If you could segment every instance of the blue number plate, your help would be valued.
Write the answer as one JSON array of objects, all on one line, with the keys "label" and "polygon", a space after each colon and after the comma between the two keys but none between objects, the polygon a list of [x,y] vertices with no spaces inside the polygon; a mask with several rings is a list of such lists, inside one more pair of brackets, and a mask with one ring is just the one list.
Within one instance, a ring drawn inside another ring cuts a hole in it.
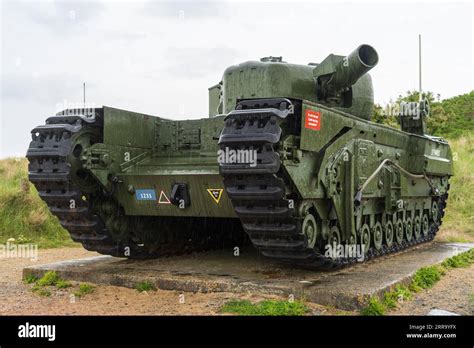
[{"label": "blue number plate", "polygon": [[135,194],[136,198],[136,200],[147,200],[156,201],[156,194],[154,190],[152,189],[143,189],[139,190],[136,190]]}]

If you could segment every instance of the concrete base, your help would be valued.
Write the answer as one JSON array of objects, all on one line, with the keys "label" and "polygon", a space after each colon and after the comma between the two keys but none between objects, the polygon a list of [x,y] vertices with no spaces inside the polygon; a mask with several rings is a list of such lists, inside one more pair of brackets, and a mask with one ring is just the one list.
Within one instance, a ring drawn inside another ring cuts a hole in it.
[{"label": "concrete base", "polygon": [[305,300],[346,310],[355,310],[364,305],[370,296],[382,294],[397,284],[408,284],[414,272],[422,267],[439,263],[445,259],[474,247],[474,243],[430,243],[399,254],[384,257],[365,263],[358,264],[336,272],[317,272],[293,268],[273,262],[261,256],[253,249],[245,250],[238,256],[233,256],[233,250],[217,251],[152,260],[129,260],[105,256],[28,267],[23,270],[23,276],[30,274],[41,276],[47,271],[54,270],[64,279],[110,285],[132,287],[141,282],[146,281],[150,282],[160,289],[190,292],[223,292],[272,294],[284,296],[294,295],[295,298],[304,298]]}]

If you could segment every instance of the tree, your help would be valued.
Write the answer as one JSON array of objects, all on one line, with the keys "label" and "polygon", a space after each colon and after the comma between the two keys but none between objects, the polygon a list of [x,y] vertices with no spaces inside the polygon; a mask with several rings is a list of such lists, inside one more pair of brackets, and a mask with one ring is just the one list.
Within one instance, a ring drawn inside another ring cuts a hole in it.
[{"label": "tree", "polygon": [[[430,103],[430,115],[426,120],[428,134],[440,136],[448,138],[456,138],[467,133],[474,132],[474,91],[458,96],[443,100],[440,100],[440,94],[436,94],[436,99],[433,92],[428,91],[423,93],[424,98]],[[387,110],[394,110],[386,106],[375,104],[373,121],[379,123],[398,128],[398,116],[393,113],[387,112]],[[412,91],[407,91],[405,95],[399,95],[396,102],[399,106],[401,102],[419,102],[419,92],[415,90]],[[390,102],[390,106],[395,103]]]}]

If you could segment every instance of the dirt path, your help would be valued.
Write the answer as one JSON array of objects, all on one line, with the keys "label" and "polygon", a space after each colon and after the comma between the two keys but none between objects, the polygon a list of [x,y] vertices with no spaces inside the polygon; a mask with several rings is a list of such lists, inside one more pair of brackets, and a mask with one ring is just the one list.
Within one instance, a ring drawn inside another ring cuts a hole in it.
[{"label": "dirt path", "polygon": [[[22,282],[22,269],[35,263],[42,264],[71,259],[85,258],[99,255],[96,253],[87,251],[80,248],[60,248],[56,249],[39,250],[38,260],[35,262],[28,259],[17,258],[13,259],[5,258],[0,260],[0,315],[215,315],[222,304],[231,299],[237,298],[258,301],[268,298],[278,298],[274,296],[264,296],[248,294],[244,295],[238,295],[230,293],[185,293],[183,298],[181,292],[160,290],[141,293],[133,289],[112,286],[96,285],[94,292],[83,297],[75,299],[75,303],[71,302],[72,289],[53,290],[50,297],[42,297],[30,291],[32,286]],[[312,314],[335,314],[339,311],[314,304],[309,304]]]},{"label": "dirt path", "polygon": [[441,309],[463,315],[474,315],[474,264],[467,268],[460,268],[449,270],[431,289],[427,289],[415,294],[411,300],[400,305],[396,310],[389,313],[391,315],[425,315],[432,309]]}]

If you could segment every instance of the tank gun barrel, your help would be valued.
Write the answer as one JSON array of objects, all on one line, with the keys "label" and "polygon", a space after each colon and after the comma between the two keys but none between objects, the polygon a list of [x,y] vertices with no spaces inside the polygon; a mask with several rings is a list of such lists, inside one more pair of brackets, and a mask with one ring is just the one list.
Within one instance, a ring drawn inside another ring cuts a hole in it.
[{"label": "tank gun barrel", "polygon": [[361,45],[347,56],[334,65],[333,72],[321,76],[317,76],[318,88],[318,93],[322,99],[335,96],[340,92],[348,89],[357,82],[359,78],[376,66],[378,62],[378,55],[375,49],[368,44]]}]

